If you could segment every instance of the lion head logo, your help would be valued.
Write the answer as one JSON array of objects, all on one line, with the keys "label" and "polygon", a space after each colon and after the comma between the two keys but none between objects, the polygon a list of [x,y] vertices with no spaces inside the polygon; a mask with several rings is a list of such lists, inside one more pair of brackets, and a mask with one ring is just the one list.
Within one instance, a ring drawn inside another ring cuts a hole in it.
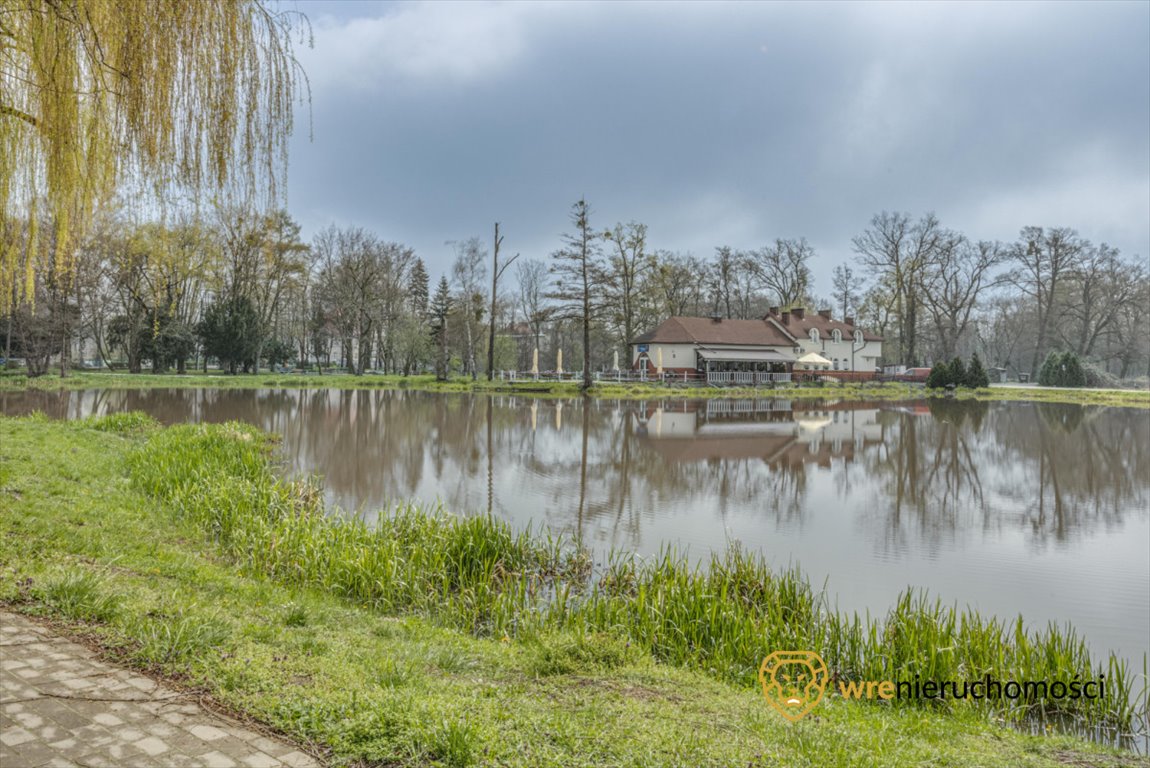
[{"label": "lion head logo", "polygon": [[764,659],[759,671],[759,677],[766,700],[786,718],[794,722],[809,714],[821,699],[829,677],[826,665],[818,654],[810,651],[775,651]]}]

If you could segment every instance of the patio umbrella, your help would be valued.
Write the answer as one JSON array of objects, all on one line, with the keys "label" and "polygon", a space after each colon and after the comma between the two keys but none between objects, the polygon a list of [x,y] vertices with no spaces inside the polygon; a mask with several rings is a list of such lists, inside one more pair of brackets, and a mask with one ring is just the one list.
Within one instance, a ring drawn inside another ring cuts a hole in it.
[{"label": "patio umbrella", "polygon": [[563,354],[560,348],[557,353],[557,373],[561,375],[563,372]]},{"label": "patio umbrella", "polygon": [[618,350],[614,350],[614,355],[613,370],[619,371],[619,359]]},{"label": "patio umbrella", "polygon": [[533,359],[531,371],[532,375],[536,377],[538,376],[539,370],[538,366],[539,352],[538,347],[536,347],[533,352]]},{"label": "patio umbrella", "polygon": [[657,353],[657,374],[661,375],[663,372],[663,351],[660,346]]},{"label": "patio umbrella", "polygon": [[808,368],[812,366],[824,366],[829,367],[833,362],[813,351],[812,351],[799,358],[796,362],[807,366]]}]

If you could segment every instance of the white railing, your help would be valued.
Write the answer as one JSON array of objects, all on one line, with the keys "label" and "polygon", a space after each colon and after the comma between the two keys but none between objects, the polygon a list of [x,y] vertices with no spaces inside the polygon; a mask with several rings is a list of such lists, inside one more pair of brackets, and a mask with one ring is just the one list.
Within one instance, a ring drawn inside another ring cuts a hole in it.
[{"label": "white railing", "polygon": [[779,383],[789,383],[792,379],[792,374],[788,372],[772,373],[768,372],[728,371],[714,371],[707,374],[707,382],[712,385],[729,386],[758,386]]},{"label": "white railing", "polygon": [[[793,382],[791,372],[712,371],[704,374],[696,372],[665,372],[658,374],[642,370],[633,370],[598,371],[594,375],[595,381],[603,383],[688,383],[705,381],[708,385],[721,386],[738,386],[751,387]],[[581,379],[582,371],[565,371],[561,373],[550,371],[535,373],[528,371],[498,371],[499,381],[516,382],[545,381],[577,381]]]}]

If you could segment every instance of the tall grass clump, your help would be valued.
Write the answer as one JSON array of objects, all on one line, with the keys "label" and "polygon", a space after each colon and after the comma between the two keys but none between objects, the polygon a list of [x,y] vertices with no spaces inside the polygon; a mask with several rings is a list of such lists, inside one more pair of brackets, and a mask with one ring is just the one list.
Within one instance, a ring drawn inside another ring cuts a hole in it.
[{"label": "tall grass clump", "polygon": [[63,615],[74,620],[104,622],[111,620],[117,613],[122,602],[120,596],[110,591],[102,577],[89,571],[74,569],[68,569],[62,572],[50,576],[36,589],[38,597]]},{"label": "tall grass clump", "polygon": [[310,482],[278,480],[271,469],[268,440],[253,428],[238,423],[220,426],[180,426],[161,431],[129,459],[131,477],[141,490],[170,503],[177,514],[200,525],[226,551],[249,569],[286,582],[320,588],[387,612],[417,612],[433,615],[454,626],[481,634],[512,632],[538,595],[560,579],[579,581],[589,562],[585,554],[565,547],[561,541],[514,532],[508,524],[489,516],[459,518],[438,509],[427,511],[403,504],[374,525],[325,513],[322,495]]},{"label": "tall grass clump", "polygon": [[125,434],[141,432],[159,427],[159,422],[149,415],[138,411],[132,411],[99,416],[91,416],[81,422],[83,426],[99,431],[120,434]]},{"label": "tall grass clump", "polygon": [[1033,696],[1016,700],[946,701],[943,706],[987,706],[1006,717],[1017,718],[1038,713],[1064,715],[1125,730],[1146,713],[1145,693],[1117,656],[1096,664],[1084,640],[1069,627],[1051,626],[1035,632],[1018,620],[1007,622],[934,600],[918,590],[907,590],[884,616],[841,613],[796,569],[773,572],[761,555],[733,547],[701,564],[670,548],[651,558],[613,554],[603,572],[592,578],[586,553],[559,540],[516,531],[491,516],[460,517],[402,504],[374,525],[325,513],[321,493],[308,482],[280,480],[273,471],[267,438],[250,426],[230,424],[219,426],[180,426],[156,431],[129,460],[131,477],[139,488],[165,502],[177,514],[199,525],[224,551],[245,568],[284,582],[325,590],[389,614],[415,613],[481,636],[517,637],[526,643],[538,675],[564,674],[584,666],[609,665],[631,653],[644,652],[663,662],[702,670],[723,679],[754,687],[761,659],[774,650],[814,650],[821,654],[837,680],[974,681],[989,675],[1000,682],[1094,680],[1105,674],[1104,696],[1094,699]]}]

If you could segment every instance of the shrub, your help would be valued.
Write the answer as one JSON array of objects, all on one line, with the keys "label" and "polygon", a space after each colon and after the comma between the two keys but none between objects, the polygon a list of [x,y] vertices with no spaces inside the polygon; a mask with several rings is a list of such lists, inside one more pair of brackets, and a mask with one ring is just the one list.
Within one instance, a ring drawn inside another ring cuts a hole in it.
[{"label": "shrub", "polygon": [[1086,385],[1086,375],[1079,357],[1073,353],[1068,351],[1063,353],[1061,360],[1061,366],[1063,374],[1061,386],[1072,387],[1082,387]]},{"label": "shrub", "polygon": [[950,378],[948,383],[958,387],[966,384],[967,374],[966,367],[961,358],[956,356],[949,365]]},{"label": "shrub", "polygon": [[1039,372],[1038,383],[1043,386],[1082,387],[1086,385],[1086,374],[1082,364],[1077,355],[1069,351],[1061,353],[1052,351],[1048,355]]},{"label": "shrub", "polygon": [[942,388],[946,387],[951,381],[950,367],[947,364],[939,362],[934,364],[927,378],[926,386],[931,389]]},{"label": "shrub", "polygon": [[1038,373],[1038,383],[1043,386],[1058,386],[1061,379],[1061,373],[1059,369],[1060,355],[1056,352],[1051,351],[1048,355]]},{"label": "shrub", "polygon": [[1113,388],[1121,388],[1123,383],[1119,378],[1103,369],[1088,363],[1084,363],[1083,368],[1085,377],[1086,385],[1090,387]]},{"label": "shrub", "polygon": [[966,373],[965,386],[972,388],[984,388],[989,386],[989,378],[980,358],[976,352],[971,357],[970,365]]}]

